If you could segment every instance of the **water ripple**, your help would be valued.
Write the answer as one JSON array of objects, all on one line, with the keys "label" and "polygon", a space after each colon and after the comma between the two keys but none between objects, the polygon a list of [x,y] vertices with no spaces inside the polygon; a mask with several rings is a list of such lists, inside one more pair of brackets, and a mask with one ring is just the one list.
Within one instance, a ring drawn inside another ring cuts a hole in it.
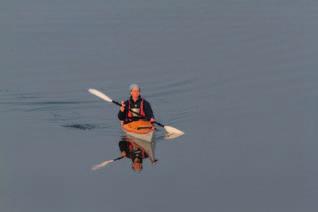
[{"label": "water ripple", "polygon": [[66,128],[70,128],[82,130],[91,130],[99,127],[97,125],[89,124],[72,124],[68,125],[61,125]]}]

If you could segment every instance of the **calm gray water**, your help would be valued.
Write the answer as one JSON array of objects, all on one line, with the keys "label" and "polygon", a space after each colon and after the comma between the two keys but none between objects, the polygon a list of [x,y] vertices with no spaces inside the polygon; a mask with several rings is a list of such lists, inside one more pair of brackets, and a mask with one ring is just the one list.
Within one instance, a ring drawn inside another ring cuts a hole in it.
[{"label": "calm gray water", "polygon": [[[217,1],[213,0],[162,0],[158,1],[98,0],[89,1],[79,0],[60,1],[38,0],[19,1],[13,0],[0,2],[0,172],[0,212],[96,212],[115,211],[165,212],[169,211],[262,212],[317,212],[318,182],[317,155],[318,97],[317,26],[318,2],[308,0],[268,0],[264,1],[238,0]],[[156,152],[159,162],[154,168],[146,160],[143,172],[138,175],[132,171],[128,160],[119,161],[97,172],[91,172],[91,166],[101,161],[119,156],[118,142],[122,135],[116,117],[118,107],[103,102],[88,93],[87,89],[92,87],[102,90],[118,101],[128,97],[128,85],[133,82],[141,84],[144,97],[151,102],[158,120],[186,131],[186,135],[172,141],[157,139]],[[65,127],[65,125],[79,126],[87,130]]]}]

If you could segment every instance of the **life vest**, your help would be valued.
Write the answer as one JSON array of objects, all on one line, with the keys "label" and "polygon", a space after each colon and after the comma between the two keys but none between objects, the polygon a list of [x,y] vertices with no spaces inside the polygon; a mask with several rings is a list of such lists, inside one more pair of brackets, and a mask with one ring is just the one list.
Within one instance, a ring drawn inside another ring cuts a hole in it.
[{"label": "life vest", "polygon": [[[145,117],[146,115],[144,109],[144,99],[141,99],[140,107],[139,110],[139,114],[141,117]],[[128,118],[132,118],[134,117],[131,111],[131,102],[132,101],[128,100]]]}]

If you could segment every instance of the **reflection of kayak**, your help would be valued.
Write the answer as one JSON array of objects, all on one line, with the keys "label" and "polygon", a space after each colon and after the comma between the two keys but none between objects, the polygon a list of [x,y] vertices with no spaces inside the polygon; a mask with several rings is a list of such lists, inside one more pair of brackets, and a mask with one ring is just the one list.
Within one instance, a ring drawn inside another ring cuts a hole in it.
[{"label": "reflection of kayak", "polygon": [[135,143],[140,146],[140,147],[144,149],[144,150],[148,155],[151,162],[152,163],[154,163],[156,161],[155,154],[155,143],[157,142],[148,142],[137,139],[135,139]]},{"label": "reflection of kayak", "polygon": [[153,140],[155,130],[153,129],[153,125],[148,121],[140,120],[138,121],[130,122],[130,123],[123,125],[122,126],[123,131],[128,135],[136,138],[139,139],[150,142]]},{"label": "reflection of kayak", "polygon": [[131,138],[127,137],[127,140],[134,143],[145,151],[149,157],[149,158],[152,164],[153,163],[156,161],[155,154],[155,143],[157,142],[149,142],[135,138],[129,137]]}]

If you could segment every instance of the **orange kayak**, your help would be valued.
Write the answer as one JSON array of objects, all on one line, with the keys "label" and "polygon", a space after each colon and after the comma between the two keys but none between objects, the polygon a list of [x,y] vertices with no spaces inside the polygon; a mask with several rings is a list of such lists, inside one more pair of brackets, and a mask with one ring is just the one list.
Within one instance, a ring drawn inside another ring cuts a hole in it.
[{"label": "orange kayak", "polygon": [[153,125],[148,121],[141,120],[137,121],[131,122],[130,123],[123,125],[122,126],[122,130],[128,135],[145,141],[152,142],[154,135],[155,130],[153,129]]}]

